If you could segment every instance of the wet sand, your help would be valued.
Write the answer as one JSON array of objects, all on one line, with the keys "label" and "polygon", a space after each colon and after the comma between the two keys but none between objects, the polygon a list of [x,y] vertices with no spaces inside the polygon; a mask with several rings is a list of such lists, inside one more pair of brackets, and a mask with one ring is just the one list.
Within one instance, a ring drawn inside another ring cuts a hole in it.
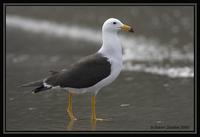
[{"label": "wet sand", "polygon": [[[146,131],[159,130],[157,129],[152,129],[151,126],[188,126],[185,128],[179,130],[189,130],[193,129],[193,94],[191,89],[193,89],[193,79],[183,79],[177,78],[173,79],[165,77],[142,73],[122,72],[119,78],[110,86],[103,89],[99,93],[97,97],[97,116],[101,118],[110,119],[110,121],[101,122],[97,122],[96,130],[111,131]],[[7,103],[6,112],[6,125],[8,130],[15,131],[65,131],[69,121],[66,114],[67,91],[54,90],[32,95],[30,89],[23,89],[15,87],[20,83],[22,83],[31,77],[34,79],[44,74],[45,68],[38,69],[38,67],[32,68],[28,67],[26,68],[20,66],[11,68],[19,73],[14,73],[13,70],[7,69],[7,88],[6,99]],[[71,130],[91,130],[90,117],[90,94],[86,94],[84,95],[74,96],[73,101],[74,111],[80,120],[74,122],[74,124]],[[163,129],[166,130],[173,130],[177,131],[177,129]],[[12,82],[13,81],[18,81],[18,83]],[[25,74],[29,71],[29,75]],[[35,74],[34,77],[30,75]],[[25,75],[22,78],[21,75]]]}]

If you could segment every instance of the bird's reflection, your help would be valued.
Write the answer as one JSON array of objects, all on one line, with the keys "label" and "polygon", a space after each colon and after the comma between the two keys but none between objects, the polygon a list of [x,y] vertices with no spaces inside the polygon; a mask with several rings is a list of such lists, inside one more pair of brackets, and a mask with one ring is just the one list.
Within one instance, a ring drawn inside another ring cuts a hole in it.
[{"label": "bird's reflection", "polygon": [[[67,131],[73,131],[74,130],[74,124],[75,122],[79,122],[77,120],[70,120],[68,121],[66,128]],[[90,129],[91,131],[95,131],[96,130],[96,123],[97,123],[96,120],[92,120],[90,121],[91,126],[90,126],[91,128]],[[79,121],[80,122],[80,121]]]},{"label": "bird's reflection", "polygon": [[91,130],[94,131],[96,130],[96,120],[91,120]]},{"label": "bird's reflection", "polygon": [[75,120],[69,120],[69,122],[67,124],[67,130],[70,131],[71,131],[74,125]]}]

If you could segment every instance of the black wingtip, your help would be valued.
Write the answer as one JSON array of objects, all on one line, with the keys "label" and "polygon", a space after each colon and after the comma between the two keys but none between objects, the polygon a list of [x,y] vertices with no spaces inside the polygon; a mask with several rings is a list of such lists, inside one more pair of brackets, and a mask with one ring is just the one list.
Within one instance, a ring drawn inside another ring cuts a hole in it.
[{"label": "black wingtip", "polygon": [[46,87],[43,85],[41,86],[36,88],[32,90],[32,93],[36,93],[50,89],[52,88],[50,87]]}]

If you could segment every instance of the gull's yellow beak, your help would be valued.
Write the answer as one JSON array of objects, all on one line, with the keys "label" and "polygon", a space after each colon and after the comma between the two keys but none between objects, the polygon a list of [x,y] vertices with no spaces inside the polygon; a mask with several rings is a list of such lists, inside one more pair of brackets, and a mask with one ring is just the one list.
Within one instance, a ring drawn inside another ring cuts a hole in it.
[{"label": "gull's yellow beak", "polygon": [[134,32],[133,28],[129,26],[124,24],[125,25],[121,26],[121,28],[122,30],[130,32]]}]

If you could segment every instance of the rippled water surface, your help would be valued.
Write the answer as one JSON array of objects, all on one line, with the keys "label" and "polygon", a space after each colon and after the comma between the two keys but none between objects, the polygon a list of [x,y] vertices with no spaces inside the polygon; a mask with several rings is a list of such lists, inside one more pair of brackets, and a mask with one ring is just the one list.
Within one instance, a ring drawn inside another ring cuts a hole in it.
[{"label": "rippled water surface", "polygon": [[[8,6],[6,9],[6,130],[9,131],[108,131],[150,131],[165,130],[170,131],[193,130],[194,120],[193,116],[194,100],[194,35],[193,8],[186,6],[140,6],[96,7],[92,6],[88,7],[57,6],[32,6],[28,7],[24,6]],[[74,111],[79,120],[74,122],[70,121],[66,115],[67,91],[56,89],[49,91],[36,94],[32,94],[30,88],[19,88],[18,86],[24,83],[37,80],[47,76],[50,70],[60,70],[69,66],[69,65],[83,57],[95,52],[101,47],[101,27],[104,21],[111,17],[115,17],[121,20],[121,21],[134,27],[135,33],[130,33],[120,32],[121,39],[124,53],[124,68],[117,80],[109,86],[102,89],[97,96],[97,116],[109,120],[101,122],[93,123],[90,120],[90,94],[81,95],[73,97],[73,103]]]}]

